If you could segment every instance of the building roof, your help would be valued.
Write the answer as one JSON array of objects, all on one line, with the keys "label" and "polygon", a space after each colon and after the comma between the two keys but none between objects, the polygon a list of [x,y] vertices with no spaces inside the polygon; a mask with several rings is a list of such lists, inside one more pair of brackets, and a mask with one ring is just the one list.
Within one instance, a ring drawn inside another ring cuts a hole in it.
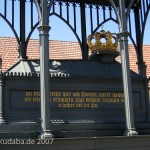
[{"label": "building roof", "polygon": [[[50,52],[50,59],[82,59],[81,54],[81,52],[79,44],[77,42],[59,41],[51,41],[49,42]],[[1,37],[0,40],[0,55],[2,58],[3,63],[2,64],[2,69],[4,73],[7,69],[8,69],[18,61],[18,45],[16,39],[11,37]],[[28,59],[32,60],[37,59],[35,60],[39,59],[40,52],[39,49],[39,40],[35,39],[34,40],[30,40],[28,45],[27,52]]]},{"label": "building roof", "polygon": [[[115,80],[122,79],[122,68],[120,63],[116,61],[115,61],[112,63],[104,63],[103,61],[91,60],[93,61],[85,60],[59,60],[55,61],[50,60],[49,72],[51,77],[73,78],[84,79],[94,79],[94,78],[98,79],[107,80],[111,78],[111,79]],[[6,72],[5,73],[6,76],[16,76],[25,77],[23,76],[29,77],[33,76],[35,77],[39,77],[40,73],[40,64],[39,60],[21,60],[17,63]],[[142,79],[139,75],[132,71],[131,72],[131,77],[133,80],[137,80]]]},{"label": "building roof", "polygon": [[[51,40],[53,41],[49,41],[50,53],[50,59],[55,60],[70,60],[68,59],[78,60],[82,59],[81,50],[80,51],[80,46],[77,42],[63,41],[59,41]],[[0,40],[0,55],[2,58],[3,64],[2,62],[2,67],[3,73],[18,61],[18,47],[16,39],[11,37],[1,37]],[[29,60],[35,60],[39,59],[39,40],[35,39],[31,39],[29,42],[27,50],[27,55]],[[137,68],[136,62],[137,62],[135,50],[133,45],[129,45],[130,66],[130,67],[133,71],[137,72],[138,69]],[[150,52],[150,45],[144,45],[143,47],[144,61],[146,62],[147,68],[147,76],[150,77],[150,58],[149,60]],[[118,56],[116,60],[120,62],[120,56],[119,58]]]}]

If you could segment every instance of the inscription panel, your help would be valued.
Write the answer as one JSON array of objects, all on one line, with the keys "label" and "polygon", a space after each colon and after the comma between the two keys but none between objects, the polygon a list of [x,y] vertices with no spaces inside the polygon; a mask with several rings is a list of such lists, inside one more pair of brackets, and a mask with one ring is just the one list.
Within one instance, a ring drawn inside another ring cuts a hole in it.
[{"label": "inscription panel", "polygon": [[[122,92],[110,91],[99,92],[91,91],[60,91],[55,90],[50,92],[50,98],[49,100],[52,107],[52,108],[67,109],[110,109],[123,108],[124,106],[124,96]],[[11,109],[39,109],[40,107],[40,93],[39,91],[29,90],[27,91],[23,90],[17,91],[19,90],[11,90],[10,93],[11,101],[10,105]],[[137,101],[140,102],[140,93],[136,92],[138,93],[135,93]],[[138,105],[136,105],[136,107],[141,107]]]}]

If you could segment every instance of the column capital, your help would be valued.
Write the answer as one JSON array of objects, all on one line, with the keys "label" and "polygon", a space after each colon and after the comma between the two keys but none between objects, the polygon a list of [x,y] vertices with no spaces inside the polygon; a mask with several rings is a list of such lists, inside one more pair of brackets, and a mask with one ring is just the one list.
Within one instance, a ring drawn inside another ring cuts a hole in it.
[{"label": "column capital", "polygon": [[36,28],[40,31],[48,31],[52,28],[48,25],[40,25]]},{"label": "column capital", "polygon": [[123,31],[117,34],[118,38],[127,37],[131,34],[127,31]]}]

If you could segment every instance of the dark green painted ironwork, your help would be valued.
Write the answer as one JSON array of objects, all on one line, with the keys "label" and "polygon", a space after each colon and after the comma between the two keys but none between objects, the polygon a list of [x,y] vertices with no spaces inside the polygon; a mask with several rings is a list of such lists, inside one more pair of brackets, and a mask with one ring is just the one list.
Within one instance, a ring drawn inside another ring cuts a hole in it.
[{"label": "dark green painted ironwork", "polygon": [[[52,11],[52,13],[50,13],[50,16],[54,14],[64,21],[71,29],[75,35],[80,45],[82,53],[82,58],[87,60],[88,56],[87,47],[86,43],[87,31],[88,28],[84,29],[87,25],[84,21],[82,21],[80,28],[81,32],[82,33],[78,32],[77,25],[78,22],[75,22],[82,17],[81,21],[82,20],[87,20],[87,17],[91,18],[90,28],[95,32],[96,32],[101,25],[106,23],[107,21],[111,20],[117,23],[116,17],[112,16],[113,10],[108,0],[106,1],[102,0],[102,1],[89,1],[85,0],[84,3],[85,3],[84,7],[79,3],[83,3],[84,2],[79,0],[75,1],[61,0],[62,1],[56,0],[55,0]],[[19,55],[23,55],[19,57],[21,57],[25,59],[27,58],[26,54],[26,50],[28,45],[28,42],[33,32],[36,28],[37,27],[39,23],[37,19],[37,22],[33,21],[34,17],[34,13],[33,9],[35,4],[38,5],[39,1],[37,0],[31,0],[21,1],[16,1],[14,0],[10,1],[4,0],[4,6],[1,5],[0,7],[4,7],[3,12],[0,12],[0,16],[5,20],[12,30],[18,42],[19,48],[22,47],[22,49]],[[140,66],[140,63],[142,67],[143,65],[143,53],[142,49],[144,33],[147,19],[149,13],[149,9],[150,3],[148,0],[144,1],[135,0],[133,4],[132,6],[131,4],[131,10],[132,11],[128,10],[128,13],[133,13],[132,10],[135,10],[134,15],[135,13],[135,22],[133,19],[129,20],[129,24],[130,34],[129,36],[135,47],[137,54],[137,59],[139,67],[139,73],[143,72]],[[29,17],[30,18],[31,26],[31,30],[27,32],[25,31],[26,27],[25,22],[23,21],[26,16],[22,16],[26,14],[23,11],[24,6],[23,5],[25,2],[30,4],[31,13]],[[19,18],[20,17],[21,22],[19,32],[18,31],[14,25],[15,23],[16,25],[16,14],[14,9],[14,5],[19,2],[22,8],[21,11]],[[134,25],[135,25],[136,19],[139,23],[139,26],[136,25],[136,39],[134,39],[133,33],[131,28],[130,27]],[[74,12],[73,18],[74,22],[73,24],[69,18],[70,10],[72,7]],[[12,10],[10,16],[12,16],[10,20],[8,16],[9,11],[7,6],[11,3]],[[90,10],[90,15],[89,17],[86,13],[86,17],[82,12],[85,8],[85,10]],[[82,7],[81,11],[79,12],[80,16],[75,14],[79,9],[76,8],[78,7]],[[132,3],[128,0],[125,1],[127,7]],[[61,11],[57,12],[56,13],[56,9],[59,5]],[[98,12],[102,13],[103,19],[98,17],[99,16]],[[117,4],[117,8],[119,5],[118,0],[114,0],[114,3]],[[95,11],[96,12],[95,16],[97,16],[95,21],[93,16]],[[108,12],[109,10],[109,16],[105,14],[106,10]],[[62,8],[66,8],[66,12],[61,12],[65,10]],[[17,35],[20,31],[21,35]],[[96,7],[97,11],[97,12],[94,10]],[[139,37],[139,33],[140,31],[141,35]],[[96,24],[98,25],[96,26],[92,26]],[[38,7],[38,11],[40,10]],[[103,10],[102,12],[99,10]],[[140,13],[139,17],[138,13]],[[67,16],[67,18],[64,17]],[[96,21],[97,23],[94,22]]]},{"label": "dark green painted ironwork", "polygon": [[[126,135],[130,136],[138,134],[136,133],[134,125],[134,120],[132,100],[132,90],[130,78],[129,62],[128,57],[128,36],[130,37],[136,49],[138,62],[139,73],[145,81],[146,86],[146,67],[143,61],[143,53],[142,49],[144,33],[147,17],[149,13],[150,2],[148,0],[144,1],[138,0],[133,1],[125,0],[121,0],[93,1],[87,0],[83,1],[75,0],[77,1],[60,0],[56,0],[53,4],[53,1],[41,0],[43,1],[36,0],[32,1],[18,1],[12,0],[12,4],[11,21],[8,17],[9,10],[7,6],[11,2],[4,0],[4,6],[3,12],[0,12],[0,16],[5,20],[15,34],[19,47],[19,55],[21,59],[27,59],[26,52],[28,42],[35,28],[39,25],[40,37],[40,44],[41,48],[40,59],[41,70],[40,74],[41,94],[41,120],[42,130],[41,137],[43,138],[47,137],[52,138],[51,129],[50,123],[49,110],[49,72],[49,47],[48,43],[49,25],[49,16],[54,15],[61,19],[68,25],[75,35],[81,47],[82,55],[83,60],[87,60],[89,56],[88,55],[88,48],[86,43],[87,35],[87,25],[89,25],[92,33],[97,31],[100,26],[106,23],[110,20],[116,22],[119,26],[119,34],[118,34],[120,42],[121,53],[122,67],[122,71],[124,90],[126,118],[126,128],[127,126]],[[26,25],[25,21],[26,17],[25,13],[26,11],[26,2],[30,2],[31,15],[30,13],[31,25],[31,29],[27,35],[27,40],[26,37]],[[15,26],[15,17],[14,2],[19,3],[20,13],[19,17],[20,19],[20,24],[19,35]],[[33,7],[34,3],[36,5],[38,16],[37,22],[33,25]],[[131,26],[137,22],[139,23],[136,27],[136,40],[134,39],[131,30]],[[69,7],[73,7],[73,26],[69,17],[70,11]],[[135,21],[130,20],[130,11],[134,9],[135,17],[134,15]],[[77,25],[78,16],[81,20],[80,30],[81,29],[80,33],[78,33]],[[96,5],[97,10],[96,15],[96,26],[94,26],[94,20],[93,13]],[[130,34],[128,33],[127,28],[127,21],[129,20],[129,27]],[[102,8],[102,19],[99,18],[99,13]],[[65,15],[63,13],[63,6],[67,10]],[[90,19],[90,23],[85,22],[88,16]],[[90,12],[89,17],[86,13],[87,8]],[[59,6],[59,12],[55,11],[57,6]],[[79,10],[80,14],[79,16],[76,15],[77,10]],[[1,115],[3,112],[2,107],[0,107]],[[112,12],[115,12],[116,16],[112,16]],[[109,16],[106,15],[106,11],[109,11]],[[76,9],[78,5],[80,9]],[[0,95],[2,98],[2,90]],[[2,86],[2,79],[1,81],[1,88]],[[52,11],[50,10],[52,5]],[[120,9],[118,12],[118,8]],[[67,18],[65,18],[66,14]],[[110,9],[113,8],[114,10]]]}]

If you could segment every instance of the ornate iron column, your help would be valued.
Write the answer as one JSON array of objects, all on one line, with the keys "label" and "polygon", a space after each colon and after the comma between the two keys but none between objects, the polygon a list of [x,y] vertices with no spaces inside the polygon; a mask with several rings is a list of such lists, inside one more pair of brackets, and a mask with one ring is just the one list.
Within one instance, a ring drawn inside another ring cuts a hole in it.
[{"label": "ornate iron column", "polygon": [[124,135],[131,136],[136,135],[138,134],[135,129],[134,122],[133,106],[132,97],[131,78],[130,75],[129,63],[128,46],[128,37],[129,33],[127,31],[127,20],[125,10],[125,1],[123,0],[119,0],[120,14],[120,33],[118,34],[120,43],[120,47],[121,57],[122,66],[123,82],[124,92],[125,104],[126,122],[126,128],[127,128]]},{"label": "ornate iron column", "polygon": [[0,124],[5,124],[6,122],[3,117],[3,75],[1,67],[2,65],[2,60],[0,57]]},{"label": "ornate iron column", "polygon": [[47,2],[47,0],[42,0],[41,3],[41,18],[40,23],[38,29],[40,33],[40,82],[41,100],[41,125],[42,129],[41,133],[40,138],[44,139],[46,138],[50,138],[50,139],[54,136],[51,134],[50,125],[50,111],[49,98],[50,92],[49,87],[50,83],[49,78],[49,32],[50,28],[49,23],[49,8]]}]

